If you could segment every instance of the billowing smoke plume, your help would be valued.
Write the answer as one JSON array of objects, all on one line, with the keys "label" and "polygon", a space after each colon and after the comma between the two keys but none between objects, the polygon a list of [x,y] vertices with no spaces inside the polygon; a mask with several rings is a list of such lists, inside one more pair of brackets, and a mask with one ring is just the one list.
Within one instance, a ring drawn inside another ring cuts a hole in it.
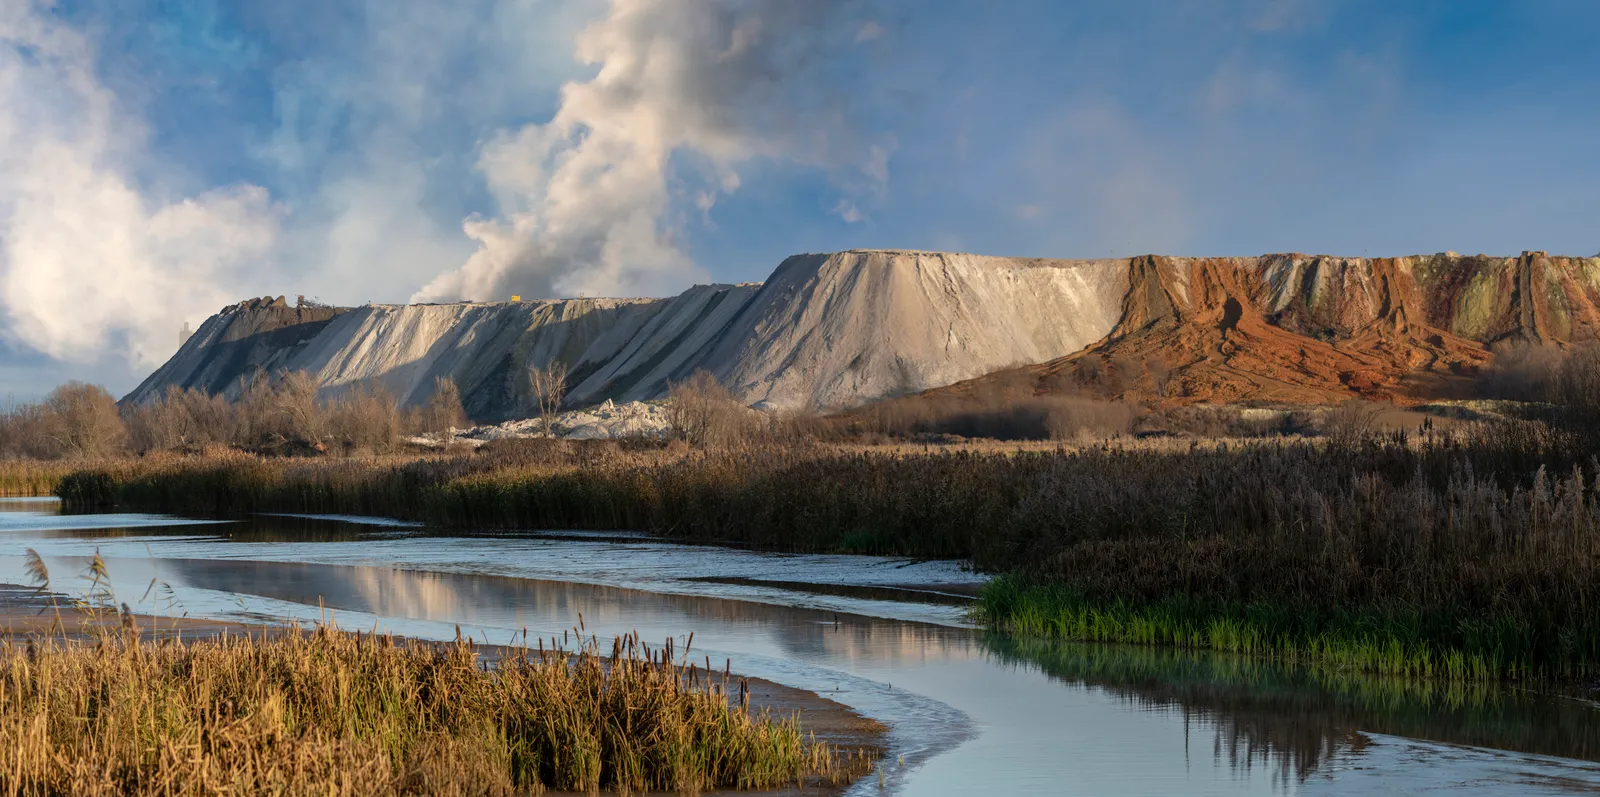
[{"label": "billowing smoke plume", "polygon": [[0,3],[0,308],[7,337],[59,359],[96,361],[112,350],[123,350],[135,365],[156,365],[174,350],[180,322],[203,317],[227,303],[242,283],[238,278],[267,254],[275,237],[276,214],[265,191],[251,185],[170,200],[157,198],[130,177],[139,155],[140,125],[118,108],[117,100],[96,78],[93,42],[54,17],[49,0],[5,0]]},{"label": "billowing smoke plume", "polygon": [[655,295],[673,292],[704,275],[676,241],[683,218],[708,213],[720,196],[738,189],[740,165],[755,159],[794,162],[824,170],[845,193],[835,210],[849,222],[862,217],[855,198],[876,199],[884,191],[891,142],[869,140],[859,133],[842,96],[853,48],[864,46],[861,4],[829,0],[614,0],[608,17],[581,32],[576,56],[599,70],[591,80],[564,85],[560,107],[552,120],[501,134],[483,146],[479,166],[499,206],[499,217],[468,219],[464,228],[479,248],[460,269],[441,275],[416,295],[415,300],[488,299],[515,292],[539,296],[576,294]]}]

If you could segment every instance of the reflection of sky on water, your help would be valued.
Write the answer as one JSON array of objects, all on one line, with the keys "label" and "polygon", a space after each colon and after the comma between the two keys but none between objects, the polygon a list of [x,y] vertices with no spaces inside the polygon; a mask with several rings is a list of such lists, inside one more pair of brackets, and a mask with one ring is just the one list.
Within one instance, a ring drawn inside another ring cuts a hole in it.
[{"label": "reflection of sky on water", "polygon": [[[891,770],[890,784],[904,794],[1062,794],[1421,793],[1448,786],[1450,793],[1564,793],[1571,786],[1600,787],[1600,770],[1577,762],[1411,741],[1400,736],[1368,733],[1397,719],[1306,708],[1305,700],[1319,701],[1316,685],[1295,684],[1295,700],[1282,700],[1283,680],[1233,682],[1179,654],[1130,659],[1009,647],[970,629],[960,607],[804,593],[768,587],[687,581],[707,577],[933,587],[973,583],[974,577],[947,563],[799,556],[582,537],[427,537],[406,529],[284,518],[183,528],[149,516],[51,517],[48,504],[0,506],[0,581],[21,581],[23,549],[38,548],[64,592],[97,547],[108,560],[119,599],[162,614],[308,620],[329,612],[346,628],[379,626],[397,633],[446,640],[461,631],[499,645],[527,632],[550,639],[579,622],[603,638],[636,630],[648,641],[694,634],[694,657],[732,658],[738,671],[817,691],[891,723],[896,753],[906,754],[906,770]],[[152,580],[172,586],[145,594]],[[876,779],[855,791],[876,794]],[[72,523],[94,529],[72,534]]]}]

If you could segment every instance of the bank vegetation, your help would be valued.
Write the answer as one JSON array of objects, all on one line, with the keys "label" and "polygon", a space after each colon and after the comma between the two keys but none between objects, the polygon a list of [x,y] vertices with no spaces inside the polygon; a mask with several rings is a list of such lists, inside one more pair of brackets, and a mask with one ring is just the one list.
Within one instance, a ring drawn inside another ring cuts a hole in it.
[{"label": "bank vegetation", "polygon": [[234,450],[209,456],[154,456],[84,467],[62,480],[58,491],[71,505],[228,514],[263,511],[389,515],[462,529],[632,529],[690,542],[748,545],[767,549],[969,559],[980,570],[1003,574],[984,594],[979,610],[992,626],[1030,635],[1228,650],[1376,672],[1464,680],[1595,678],[1600,668],[1600,349],[1580,348],[1554,358],[1542,372],[1491,374],[1522,393],[1520,416],[1383,430],[1370,406],[1352,404],[1322,413],[1317,436],[1268,432],[1248,438],[1151,435],[1075,436],[1071,444],[1006,448],[916,444],[930,430],[911,423],[898,438],[887,423],[870,432],[903,442],[897,447],[862,445],[865,438],[809,433],[801,422],[737,431],[750,422],[707,386],[681,412],[683,428],[700,431],[679,441],[497,441],[472,452],[389,458],[288,458]]},{"label": "bank vegetation", "polygon": [[433,644],[319,628],[176,643],[139,642],[137,628],[85,641],[36,639],[0,648],[0,789],[9,794],[198,795],[202,794],[489,795],[572,792],[672,790],[677,793],[843,783],[872,767],[865,755],[843,754],[802,734],[796,720],[750,710],[746,684],[719,671],[711,672],[669,649],[650,649],[634,637],[616,640],[607,654],[593,637],[575,650],[561,650],[556,638],[486,656],[469,641]]}]

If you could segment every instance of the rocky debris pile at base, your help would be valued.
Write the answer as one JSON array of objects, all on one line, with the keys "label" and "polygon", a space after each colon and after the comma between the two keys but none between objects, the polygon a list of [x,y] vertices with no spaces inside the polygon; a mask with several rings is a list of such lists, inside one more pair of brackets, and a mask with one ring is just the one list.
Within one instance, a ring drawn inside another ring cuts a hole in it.
[{"label": "rocky debris pile at base", "polygon": [[[561,439],[585,440],[592,439],[613,439],[629,437],[663,437],[670,429],[666,406],[661,402],[628,402],[619,404],[608,400],[596,406],[562,413],[554,417],[552,425],[554,436]],[[470,444],[510,438],[533,438],[545,436],[543,421],[537,417],[481,426],[456,432],[456,439]],[[424,439],[417,442],[433,442]]]}]

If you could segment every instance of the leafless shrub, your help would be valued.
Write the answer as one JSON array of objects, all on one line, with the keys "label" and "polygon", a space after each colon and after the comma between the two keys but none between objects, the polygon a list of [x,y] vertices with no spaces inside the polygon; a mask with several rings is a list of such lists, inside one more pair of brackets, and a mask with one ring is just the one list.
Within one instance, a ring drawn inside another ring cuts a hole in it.
[{"label": "leafless shrub", "polygon": [[[1101,389],[1107,380],[1103,361],[1096,357],[1085,357],[1074,362],[1071,374],[1072,383],[1079,387],[1086,389]],[[1066,385],[1055,386],[1058,391],[1064,389]]]},{"label": "leafless shrub", "polygon": [[1141,380],[1144,371],[1143,364],[1127,353],[1117,353],[1110,358],[1110,366],[1111,378],[1109,387],[1115,392],[1122,392],[1134,389]]},{"label": "leafless shrub", "polygon": [[527,371],[525,401],[529,411],[539,418],[546,436],[554,436],[554,421],[560,411],[566,395],[568,370],[565,363],[552,359],[543,366],[530,366]]},{"label": "leafless shrub", "polygon": [[326,437],[326,422],[318,401],[318,387],[310,375],[303,371],[293,371],[282,374],[272,392],[271,416],[276,423],[280,436],[293,441],[302,441],[315,444],[320,442]]},{"label": "leafless shrub", "polygon": [[768,441],[781,445],[794,446],[802,446],[836,437],[833,426],[818,413],[809,409],[802,408],[765,413],[765,435]]},{"label": "leafless shrub", "polygon": [[227,444],[234,433],[235,421],[233,407],[224,396],[190,388],[182,393],[182,400],[185,410],[187,426],[183,433],[185,445],[202,448]]},{"label": "leafless shrub", "polygon": [[128,433],[118,411],[116,400],[103,388],[73,380],[55,389],[45,400],[43,409],[45,433],[62,456],[70,458],[93,458],[109,456],[122,450]]},{"label": "leafless shrub", "polygon": [[1568,411],[1573,422],[1590,423],[1600,420],[1600,343],[1587,343],[1573,347],[1560,362],[1550,382],[1550,401]]},{"label": "leafless shrub", "polygon": [[329,403],[327,410],[326,427],[331,440],[347,452],[387,453],[393,451],[398,443],[400,428],[400,414],[395,398],[384,389],[361,383]]},{"label": "leafless shrub", "polygon": [[878,402],[825,421],[829,431],[817,436],[866,440],[877,438],[925,438],[932,436],[1021,440],[1107,438],[1127,433],[1135,413],[1131,405],[1101,400],[1077,392],[1065,395],[1035,395],[1033,377],[1020,371],[1011,378],[988,381],[965,393],[940,392]]},{"label": "leafless shrub", "polygon": [[440,377],[435,380],[434,391],[421,410],[419,422],[421,432],[436,436],[446,447],[454,441],[454,429],[465,427],[468,423],[459,388],[452,378]]},{"label": "leafless shrub", "polygon": [[1129,432],[1135,415],[1133,408],[1126,404],[1075,397],[1052,397],[1039,400],[1045,408],[1046,425],[1050,438],[1055,440],[1098,439],[1118,436]]},{"label": "leafless shrub", "polygon": [[318,399],[318,388],[314,380],[304,371],[280,372],[275,379],[259,373],[245,386],[235,407],[235,443],[246,447],[277,446],[287,444],[320,448],[326,437],[326,420]]},{"label": "leafless shrub", "polygon": [[238,392],[238,397],[232,405],[234,420],[230,442],[235,445],[244,446],[255,445],[266,433],[271,404],[271,381],[264,372],[257,371],[248,379],[241,377]]},{"label": "leafless shrub", "polygon": [[152,402],[125,410],[131,448],[138,453],[183,449],[200,449],[228,442],[232,436],[234,409],[223,396],[209,394],[197,389],[186,389],[173,385],[159,398]]},{"label": "leafless shrub", "polygon": [[1492,346],[1493,361],[1480,377],[1481,392],[1488,398],[1533,402],[1549,401],[1565,356],[1561,350],[1553,346],[1522,341],[1499,342]]},{"label": "leafless shrub", "polygon": [[43,407],[38,404],[21,404],[9,408],[0,419],[0,457],[15,459],[54,459],[60,456],[59,449],[48,435]]},{"label": "leafless shrub", "polygon": [[712,374],[704,370],[697,370],[688,380],[673,384],[669,391],[667,411],[669,425],[674,435],[696,446],[728,447],[743,442],[758,432],[762,418],[758,413],[743,406],[731,394]]},{"label": "leafless shrub", "polygon": [[1323,432],[1334,444],[1345,445],[1356,444],[1367,440],[1376,434],[1379,420],[1385,409],[1385,405],[1359,399],[1350,399],[1328,410],[1323,419]]}]

